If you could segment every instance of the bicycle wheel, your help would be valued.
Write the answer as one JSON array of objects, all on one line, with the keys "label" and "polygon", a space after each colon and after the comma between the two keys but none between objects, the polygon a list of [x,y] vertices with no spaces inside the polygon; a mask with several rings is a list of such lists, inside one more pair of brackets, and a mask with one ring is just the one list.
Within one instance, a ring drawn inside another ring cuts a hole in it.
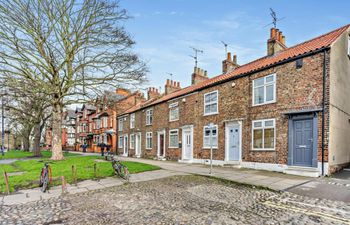
[{"label": "bicycle wheel", "polygon": [[125,165],[123,168],[124,173],[123,171],[124,175],[124,177],[123,178],[128,181],[129,181],[129,177],[130,177],[128,169]]}]

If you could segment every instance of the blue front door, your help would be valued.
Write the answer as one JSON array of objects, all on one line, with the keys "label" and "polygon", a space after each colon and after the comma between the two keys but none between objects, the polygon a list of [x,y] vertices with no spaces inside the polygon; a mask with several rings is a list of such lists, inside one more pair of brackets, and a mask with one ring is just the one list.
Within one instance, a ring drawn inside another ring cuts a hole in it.
[{"label": "blue front door", "polygon": [[293,130],[294,135],[293,152],[293,165],[298,166],[312,166],[313,148],[313,120],[311,119],[305,119],[303,120],[295,120],[293,125],[294,131]]}]

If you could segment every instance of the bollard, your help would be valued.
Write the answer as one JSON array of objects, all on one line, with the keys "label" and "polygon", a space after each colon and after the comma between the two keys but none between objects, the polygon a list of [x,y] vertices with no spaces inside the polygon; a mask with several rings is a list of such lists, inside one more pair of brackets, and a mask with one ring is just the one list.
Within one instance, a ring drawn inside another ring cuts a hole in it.
[{"label": "bollard", "polygon": [[97,165],[98,164],[94,163],[94,178],[98,177],[97,176]]},{"label": "bollard", "polygon": [[75,185],[77,185],[77,169],[76,165],[74,171]]},{"label": "bollard", "polygon": [[5,181],[7,193],[9,196],[10,192],[9,185],[8,176],[6,172],[4,170],[4,173],[3,173]]},{"label": "bollard", "polygon": [[66,184],[64,176],[61,176],[62,186],[62,194],[64,194],[66,190]]},{"label": "bollard", "polygon": [[76,169],[74,165],[72,165],[72,179],[74,184],[76,185],[77,181],[76,174]]}]

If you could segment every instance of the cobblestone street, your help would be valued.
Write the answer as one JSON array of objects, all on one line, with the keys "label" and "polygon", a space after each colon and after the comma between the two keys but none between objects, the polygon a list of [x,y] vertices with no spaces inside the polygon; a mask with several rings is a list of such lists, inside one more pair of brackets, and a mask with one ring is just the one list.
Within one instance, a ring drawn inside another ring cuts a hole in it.
[{"label": "cobblestone street", "polygon": [[350,205],[345,203],[299,196],[288,192],[280,193],[245,186],[199,176],[175,176],[157,180],[135,183],[63,196],[20,205],[2,206],[0,214],[0,224],[7,224],[299,224],[350,224]]}]

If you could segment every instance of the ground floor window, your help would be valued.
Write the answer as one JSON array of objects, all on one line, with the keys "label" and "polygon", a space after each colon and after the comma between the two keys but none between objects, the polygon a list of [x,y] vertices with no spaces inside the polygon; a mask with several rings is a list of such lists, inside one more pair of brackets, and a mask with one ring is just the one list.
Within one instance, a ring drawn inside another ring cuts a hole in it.
[{"label": "ground floor window", "polygon": [[153,147],[152,143],[153,139],[152,141],[153,137],[152,139],[152,132],[147,132],[146,135],[146,149],[152,149],[152,145]]},{"label": "ground floor window", "polygon": [[119,140],[118,145],[119,148],[123,148],[124,144],[123,143],[123,136],[119,136]]},{"label": "ground floor window", "polygon": [[254,150],[274,150],[275,146],[275,119],[268,119],[266,120],[259,120],[253,121],[252,141],[253,149]]},{"label": "ground floor window", "polygon": [[131,134],[130,137],[130,149],[134,149],[135,145],[135,134]]},{"label": "ground floor window", "polygon": [[178,148],[179,136],[177,128],[176,130],[170,130],[169,133],[169,148]]},{"label": "ground floor window", "polygon": [[218,140],[217,131],[218,126],[216,125],[215,125],[212,127],[204,126],[203,143],[203,148],[210,148],[212,146],[213,148],[217,148],[218,144]]}]

